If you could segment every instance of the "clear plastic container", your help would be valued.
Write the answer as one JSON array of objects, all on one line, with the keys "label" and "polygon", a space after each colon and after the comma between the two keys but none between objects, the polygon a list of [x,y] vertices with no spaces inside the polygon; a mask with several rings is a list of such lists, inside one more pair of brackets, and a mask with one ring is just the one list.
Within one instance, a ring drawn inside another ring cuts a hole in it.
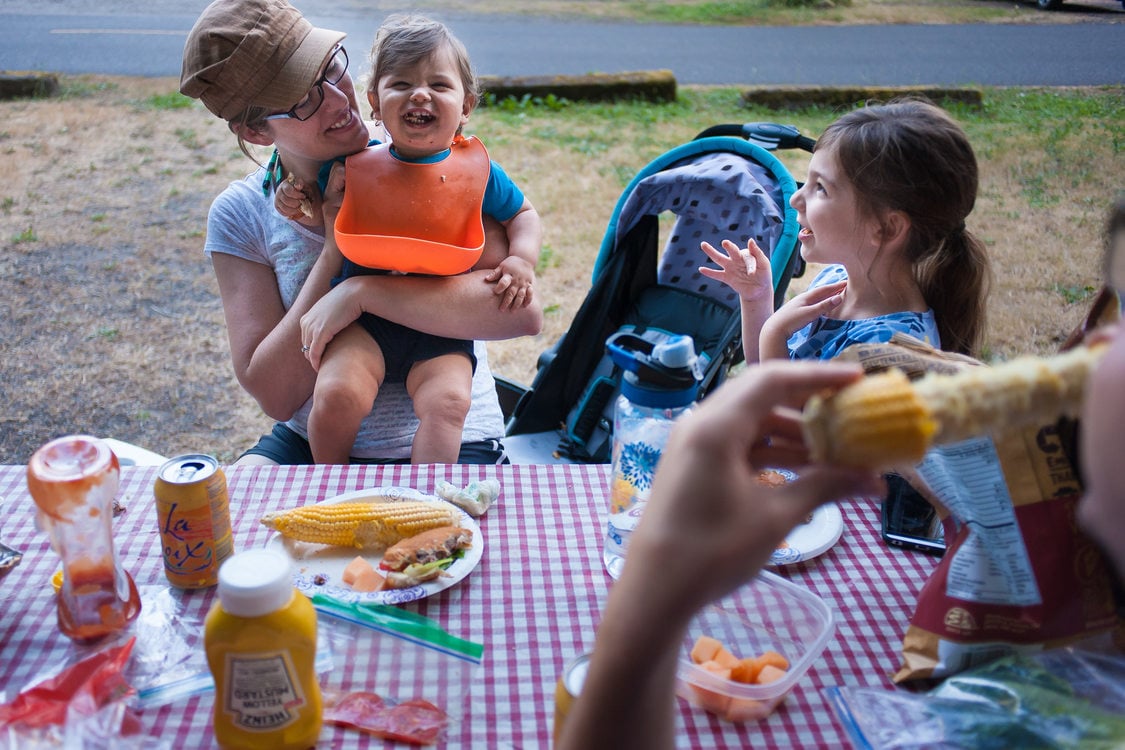
[{"label": "clear plastic container", "polygon": [[[762,572],[758,577],[728,597],[703,609],[690,623],[682,650],[677,678],[677,694],[694,705],[703,708],[725,720],[736,722],[761,720],[773,712],[809,669],[826,647],[834,628],[833,614],[827,604],[815,594],[772,573]],[[741,657],[757,656],[766,651],[776,651],[788,659],[789,667],[783,678],[767,684],[747,684],[726,679],[694,663],[689,654],[698,637],[705,635],[717,639],[732,653]]]}]

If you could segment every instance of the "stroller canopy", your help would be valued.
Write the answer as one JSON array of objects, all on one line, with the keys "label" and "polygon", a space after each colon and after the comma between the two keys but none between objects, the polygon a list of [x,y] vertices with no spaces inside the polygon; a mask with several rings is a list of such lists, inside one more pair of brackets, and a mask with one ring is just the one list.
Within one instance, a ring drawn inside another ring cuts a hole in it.
[{"label": "stroller canopy", "polygon": [[796,211],[788,203],[797,188],[794,178],[773,154],[757,145],[732,137],[712,137],[695,140],[671,150],[647,165],[630,183],[621,196],[609,224],[592,272],[595,281],[624,236],[645,216],[670,211],[678,217],[659,261],[658,283],[689,290],[737,307],[737,294],[724,285],[699,274],[698,265],[708,262],[699,249],[702,240],[717,245],[723,239],[730,239],[743,248],[752,237],[772,261],[774,289],[783,288],[797,237]]}]

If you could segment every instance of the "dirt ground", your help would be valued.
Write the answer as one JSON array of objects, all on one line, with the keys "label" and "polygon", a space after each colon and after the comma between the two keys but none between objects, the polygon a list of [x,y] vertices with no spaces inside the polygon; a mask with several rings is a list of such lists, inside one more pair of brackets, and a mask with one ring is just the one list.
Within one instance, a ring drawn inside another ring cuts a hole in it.
[{"label": "dirt ground", "polygon": [[135,100],[175,90],[173,80],[129,80],[126,93],[114,92],[117,83],[102,79],[82,98],[7,103],[0,142],[8,174],[20,177],[3,192],[0,214],[4,251],[0,256],[0,318],[9,332],[0,345],[3,375],[0,387],[0,461],[24,463],[39,444],[65,433],[84,432],[131,441],[165,454],[204,451],[227,454],[248,443],[264,421],[233,379],[215,283],[201,252],[203,220],[212,197],[246,166],[232,157],[233,140],[216,132],[222,124],[186,110],[163,111],[120,106],[120,96]]}]

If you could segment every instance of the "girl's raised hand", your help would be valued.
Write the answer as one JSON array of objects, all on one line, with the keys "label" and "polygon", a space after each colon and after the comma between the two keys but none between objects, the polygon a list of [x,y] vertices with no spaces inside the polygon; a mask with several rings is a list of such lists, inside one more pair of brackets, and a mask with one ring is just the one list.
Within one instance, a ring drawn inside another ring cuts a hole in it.
[{"label": "girl's raised hand", "polygon": [[741,299],[752,302],[768,298],[772,304],[773,294],[772,269],[769,259],[753,239],[749,239],[747,248],[740,248],[731,240],[723,240],[721,244],[725,254],[707,242],[701,242],[701,249],[719,268],[702,266],[698,269],[702,275],[722,282],[738,293]]}]

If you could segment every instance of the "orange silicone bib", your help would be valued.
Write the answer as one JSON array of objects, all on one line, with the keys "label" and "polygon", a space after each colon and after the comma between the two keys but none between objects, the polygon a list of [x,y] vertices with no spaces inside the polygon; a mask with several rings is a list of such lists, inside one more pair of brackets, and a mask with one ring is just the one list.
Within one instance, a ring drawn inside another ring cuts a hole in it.
[{"label": "orange silicone bib", "polygon": [[481,212],[490,169],[489,157],[483,144],[473,136],[455,141],[448,157],[440,162],[429,164],[404,162],[391,155],[388,143],[372,147],[346,158],[346,186],[342,205],[335,223],[335,239],[344,256],[362,266],[417,274],[452,275],[469,270],[480,258],[485,243]]}]

